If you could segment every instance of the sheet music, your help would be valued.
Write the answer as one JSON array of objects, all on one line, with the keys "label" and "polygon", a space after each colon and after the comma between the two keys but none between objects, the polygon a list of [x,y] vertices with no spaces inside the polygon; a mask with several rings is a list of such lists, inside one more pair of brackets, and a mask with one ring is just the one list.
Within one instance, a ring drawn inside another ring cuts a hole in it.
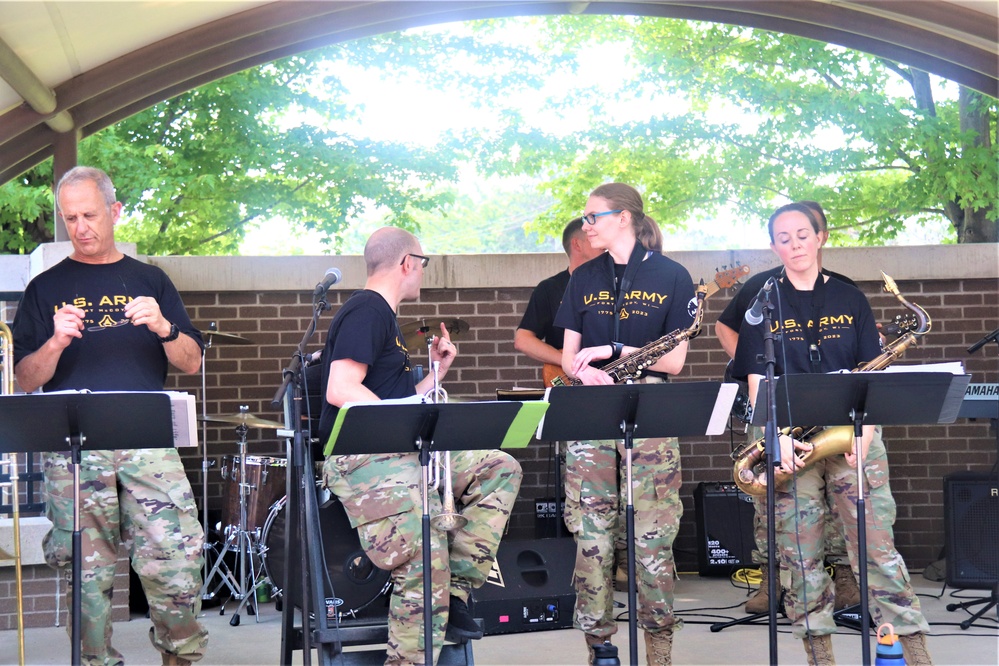
[{"label": "sheet music", "polygon": [[170,397],[174,444],[177,448],[198,447],[198,429],[196,423],[196,413],[195,396],[185,392],[167,391],[166,394]]},{"label": "sheet music", "polygon": [[739,389],[739,384],[730,382],[721,384],[707,429],[706,435],[711,436],[724,434],[729,424],[732,407]]}]

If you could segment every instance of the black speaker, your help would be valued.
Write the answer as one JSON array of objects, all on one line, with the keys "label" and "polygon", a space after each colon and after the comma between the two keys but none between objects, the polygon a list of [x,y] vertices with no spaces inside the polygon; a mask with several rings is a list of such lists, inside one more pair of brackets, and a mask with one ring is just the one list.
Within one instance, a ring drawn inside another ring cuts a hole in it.
[{"label": "black speaker", "polygon": [[573,611],[576,597],[572,582],[576,550],[575,541],[569,537],[555,539],[507,540],[501,541],[496,560],[485,584],[472,592],[469,601],[469,608],[475,618],[484,620],[484,633],[488,635],[568,628],[572,626]]},{"label": "black speaker", "polygon": [[944,497],[946,556],[946,583],[952,587],[978,589],[991,589],[999,583],[999,491],[996,476],[977,472],[959,472],[946,476],[944,482]]},{"label": "black speaker", "polygon": [[751,497],[739,490],[735,483],[701,482],[696,487],[694,493],[697,534],[698,569],[701,576],[719,576],[730,575],[735,568],[751,566],[751,553],[754,546],[753,529],[754,510]]}]

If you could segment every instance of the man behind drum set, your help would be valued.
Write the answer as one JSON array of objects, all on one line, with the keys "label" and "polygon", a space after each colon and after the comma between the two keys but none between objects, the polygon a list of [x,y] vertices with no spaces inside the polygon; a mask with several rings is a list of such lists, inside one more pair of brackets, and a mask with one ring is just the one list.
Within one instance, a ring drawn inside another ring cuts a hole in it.
[{"label": "man behind drum set", "polygon": [[[416,385],[408,351],[396,319],[399,303],[418,299],[425,268],[429,261],[415,236],[399,228],[385,227],[372,233],[363,251],[368,275],[364,289],[353,293],[331,321],[324,351],[323,383],[327,389],[320,422],[320,442],[328,440],[337,409],[348,402],[410,397],[434,388],[432,375]],[[339,497],[368,557],[378,567],[391,571],[393,585],[388,618],[389,631],[386,664],[424,664],[421,469],[417,453],[329,456],[323,466],[324,483]],[[432,529],[433,636],[435,661],[446,634],[448,640],[478,639],[483,635],[465,605],[471,591],[485,583],[522,480],[520,464],[507,454],[496,450],[451,452],[452,490],[460,512],[469,522],[453,533],[449,552],[448,535]],[[444,325],[430,347],[430,362],[439,362],[439,375],[444,376],[457,354]],[[441,511],[439,498],[431,492],[431,511]]]}]

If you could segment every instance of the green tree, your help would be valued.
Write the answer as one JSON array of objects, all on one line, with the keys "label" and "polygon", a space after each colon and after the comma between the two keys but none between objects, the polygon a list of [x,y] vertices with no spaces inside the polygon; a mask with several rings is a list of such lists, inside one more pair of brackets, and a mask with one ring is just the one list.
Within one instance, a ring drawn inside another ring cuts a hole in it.
[{"label": "green tree", "polygon": [[[537,128],[509,126],[502,139],[503,152],[487,144],[479,149],[484,169],[512,173],[547,174],[546,185],[557,203],[536,221],[536,227],[553,234],[594,185],[609,180],[629,181],[644,190],[649,210],[665,228],[678,228],[732,208],[747,218],[764,219],[775,206],[790,199],[815,199],[829,209],[833,235],[842,243],[878,244],[894,237],[907,222],[947,218],[959,242],[996,241],[997,195],[996,100],[941,82],[914,68],[808,39],[733,26],[651,18],[649,17],[564,17],[535,24],[544,36],[539,42],[563,59],[601,42],[628,44],[628,63],[614,80],[595,81],[592,89],[573,96],[570,104],[592,109],[591,129],[568,136],[554,136]],[[617,108],[648,109],[644,118],[615,123],[612,112]],[[482,26],[484,33],[493,35],[500,23]],[[935,100],[938,91],[950,87],[951,96]],[[565,99],[552,97],[550,104],[565,107]]]}]

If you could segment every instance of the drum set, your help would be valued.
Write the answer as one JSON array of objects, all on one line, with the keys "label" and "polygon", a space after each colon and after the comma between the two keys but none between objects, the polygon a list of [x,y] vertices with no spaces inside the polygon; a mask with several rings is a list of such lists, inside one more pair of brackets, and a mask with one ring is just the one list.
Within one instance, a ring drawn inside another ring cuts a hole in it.
[{"label": "drum set", "polygon": [[[220,598],[227,589],[230,595],[222,603],[220,614],[224,614],[227,601],[238,600],[239,604],[229,623],[238,627],[242,610],[258,617],[260,598],[283,597],[282,583],[289,566],[295,566],[295,556],[284,552],[287,460],[279,457],[247,455],[247,434],[250,428],[273,430],[287,429],[285,424],[257,417],[241,406],[238,413],[230,415],[207,415],[206,368],[209,349],[220,344],[246,345],[254,343],[245,337],[219,331],[213,321],[203,333],[206,360],[202,365],[202,416],[203,526],[209,526],[207,489],[209,470],[214,466],[207,456],[207,426],[209,422],[235,425],[237,454],[223,456],[220,472],[223,485],[222,517],[217,532],[220,541],[205,540],[205,575],[200,594],[203,602]],[[334,594],[339,603],[338,616],[355,618],[387,614],[387,604],[374,604],[389,592],[389,572],[376,568],[366,556],[342,506],[330,493],[321,497],[322,548]],[[409,346],[416,347],[425,341],[427,335],[440,328],[440,321],[420,320],[400,327]],[[318,372],[306,372],[309,399],[319,398],[314,407],[316,422],[323,392]],[[468,331],[468,324],[459,318],[444,321],[452,337]],[[230,567],[225,558],[227,553],[235,554],[235,564]]]}]

